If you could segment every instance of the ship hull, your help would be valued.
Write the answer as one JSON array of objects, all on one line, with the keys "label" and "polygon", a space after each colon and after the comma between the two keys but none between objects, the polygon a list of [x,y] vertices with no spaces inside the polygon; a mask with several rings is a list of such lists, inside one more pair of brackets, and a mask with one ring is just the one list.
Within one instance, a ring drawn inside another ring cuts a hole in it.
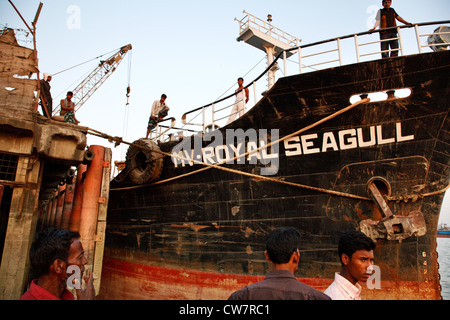
[{"label": "ship hull", "polygon": [[437,237],[448,238],[450,238],[450,231],[438,231],[437,233]]},{"label": "ship hull", "polygon": [[[118,254],[116,259],[107,257],[104,261],[102,277],[102,289],[98,298],[108,300],[226,300],[236,290],[240,289],[249,284],[264,280],[264,275],[248,275],[217,272],[207,272],[190,269],[158,267],[146,261],[145,264],[127,261],[123,257],[127,253]],[[430,282],[409,280],[381,280],[379,285],[382,289],[370,289],[364,284],[362,288],[362,297],[366,300],[416,300],[421,299],[434,300],[441,299],[439,291],[439,285]],[[333,279],[320,277],[310,278],[297,277],[298,280],[323,292],[332,283]]]},{"label": "ship hull", "polygon": [[[363,299],[439,299],[440,291],[436,247],[436,232],[443,192],[449,183],[449,74],[449,51],[367,62],[280,79],[261,101],[241,118],[221,130],[223,141],[211,148],[205,140],[199,159],[212,163],[211,150],[225,150],[229,143],[226,129],[265,131],[270,135],[282,137],[299,132],[266,153],[260,151],[254,159],[248,157],[241,163],[230,161],[222,166],[235,171],[225,171],[215,168],[197,172],[203,166],[189,161],[174,163],[173,158],[165,157],[160,181],[184,174],[194,173],[179,179],[160,184],[135,186],[125,179],[112,182],[110,191],[105,253],[100,298],[113,299],[225,299],[234,291],[250,283],[262,280],[271,267],[263,256],[265,236],[276,227],[294,226],[302,233],[301,258],[296,278],[324,292],[340,268],[337,247],[339,236],[347,230],[366,228],[376,240],[375,259],[379,272],[371,289],[364,287]],[[388,205],[393,214],[402,221],[391,234],[384,234],[376,224],[382,220],[384,214],[368,195],[368,182],[373,178],[385,186],[390,199]],[[402,88],[411,88],[411,95],[406,98],[361,104],[342,114],[333,115],[350,104],[350,96]],[[160,146],[162,151],[173,152],[174,143]],[[410,234],[404,229],[411,224],[412,230]],[[416,226],[417,215],[421,223]],[[301,131],[312,124],[312,128]]]}]

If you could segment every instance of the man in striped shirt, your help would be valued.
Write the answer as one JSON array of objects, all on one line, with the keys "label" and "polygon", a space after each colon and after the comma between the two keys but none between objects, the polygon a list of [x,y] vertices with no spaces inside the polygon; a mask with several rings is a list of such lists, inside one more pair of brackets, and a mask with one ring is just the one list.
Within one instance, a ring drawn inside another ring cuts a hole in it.
[{"label": "man in striped shirt", "polygon": [[328,287],[324,293],[328,295],[333,300],[361,300],[361,286],[358,282],[366,283],[373,271],[372,267],[374,262],[374,255],[373,251],[376,245],[370,238],[360,231],[352,230],[342,235],[339,241],[338,248],[338,252],[342,266],[340,273],[335,273],[335,281]]}]

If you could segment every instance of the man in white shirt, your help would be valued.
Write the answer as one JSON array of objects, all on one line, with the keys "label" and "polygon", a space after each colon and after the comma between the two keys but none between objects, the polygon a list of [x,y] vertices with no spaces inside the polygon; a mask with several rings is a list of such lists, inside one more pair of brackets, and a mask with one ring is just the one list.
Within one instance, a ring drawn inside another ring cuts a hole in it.
[{"label": "man in white shirt", "polygon": [[332,300],[361,300],[361,293],[362,287],[358,282],[366,283],[373,271],[374,255],[373,251],[376,245],[370,238],[360,231],[352,230],[342,235],[339,241],[338,248],[338,252],[342,266],[340,273],[335,273],[335,281],[326,289],[324,293],[331,297]]},{"label": "man in white shirt", "polygon": [[245,80],[241,77],[239,78],[238,79],[238,89],[235,90],[236,94],[236,101],[232,109],[231,113],[227,122],[227,124],[231,123],[235,119],[237,114],[240,118],[245,112],[245,105],[248,103],[249,99],[249,92],[248,88],[244,88],[243,84]]},{"label": "man in white shirt", "polygon": [[153,130],[156,127],[158,122],[162,121],[162,120],[166,115],[167,117],[168,112],[170,109],[165,103],[167,96],[163,93],[160,100],[155,100],[152,106],[151,113],[149,119],[146,136],[147,139],[152,129]]}]

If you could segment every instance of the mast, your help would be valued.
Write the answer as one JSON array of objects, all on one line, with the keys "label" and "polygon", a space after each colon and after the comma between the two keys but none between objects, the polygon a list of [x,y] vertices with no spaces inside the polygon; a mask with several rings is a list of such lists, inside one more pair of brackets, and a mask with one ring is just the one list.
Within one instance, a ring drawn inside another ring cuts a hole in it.
[{"label": "mast", "polygon": [[[248,13],[244,9],[243,13],[247,15],[242,20],[234,19],[239,23],[240,29],[237,41],[243,41],[257,48],[266,52],[267,58],[267,65],[270,66],[273,62],[276,54],[291,48],[298,47],[301,39],[291,35],[277,28],[272,25],[272,15],[268,14],[267,22],[260,19]],[[275,73],[279,69],[276,63],[268,72],[268,90],[272,87],[275,82]],[[296,53],[296,51],[290,51],[285,54],[288,57]]]}]

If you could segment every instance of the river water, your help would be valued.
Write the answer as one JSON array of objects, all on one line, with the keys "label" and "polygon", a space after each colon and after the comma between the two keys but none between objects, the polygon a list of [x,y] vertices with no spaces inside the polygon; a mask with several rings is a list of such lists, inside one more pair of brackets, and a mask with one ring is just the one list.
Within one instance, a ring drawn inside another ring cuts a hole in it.
[{"label": "river water", "polygon": [[441,282],[442,289],[441,294],[444,300],[450,300],[450,238],[437,238],[437,247],[439,267],[439,271],[441,278],[440,282]]}]

